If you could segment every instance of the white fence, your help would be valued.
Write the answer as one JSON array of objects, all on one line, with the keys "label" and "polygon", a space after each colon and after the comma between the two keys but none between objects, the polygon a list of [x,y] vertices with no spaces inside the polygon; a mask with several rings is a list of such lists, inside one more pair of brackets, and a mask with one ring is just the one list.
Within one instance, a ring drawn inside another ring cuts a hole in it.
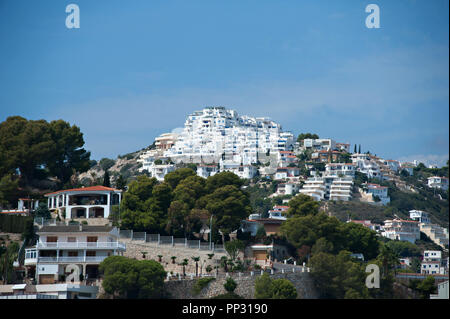
[{"label": "white fence", "polygon": [[186,238],[176,238],[172,236],[163,236],[159,234],[148,234],[144,232],[135,232],[132,230],[120,230],[119,233],[120,238],[125,238],[130,239],[133,241],[144,241],[148,243],[153,243],[157,245],[166,245],[174,247],[183,247],[193,249],[211,251],[221,252],[225,252],[223,245],[206,242],[203,242],[199,240],[190,240]]}]

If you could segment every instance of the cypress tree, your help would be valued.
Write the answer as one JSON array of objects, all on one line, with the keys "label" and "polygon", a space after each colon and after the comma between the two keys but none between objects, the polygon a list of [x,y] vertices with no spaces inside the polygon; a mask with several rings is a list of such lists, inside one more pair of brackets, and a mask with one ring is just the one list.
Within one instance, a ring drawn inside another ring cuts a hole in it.
[{"label": "cypress tree", "polygon": [[110,177],[108,171],[109,170],[106,170],[104,176],[103,182],[103,186],[107,187],[111,187],[110,184]]},{"label": "cypress tree", "polygon": [[361,154],[361,144],[359,144],[359,149],[358,153]]}]

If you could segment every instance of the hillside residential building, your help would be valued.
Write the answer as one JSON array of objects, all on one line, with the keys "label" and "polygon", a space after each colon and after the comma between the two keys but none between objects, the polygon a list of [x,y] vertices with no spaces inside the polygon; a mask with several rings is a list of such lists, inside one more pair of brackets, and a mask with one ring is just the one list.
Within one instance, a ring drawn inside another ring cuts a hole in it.
[{"label": "hillside residential building", "polygon": [[44,284],[32,285],[26,284],[4,285],[0,285],[0,299],[13,299],[17,300],[22,299],[96,299],[99,288],[98,286],[84,285],[72,283],[63,283],[61,284]]},{"label": "hillside residential building", "polygon": [[347,152],[345,153],[350,153],[350,143],[336,143],[335,146],[336,149],[340,151]]},{"label": "hillside residential building", "polygon": [[319,151],[323,150],[328,151],[336,149],[336,143],[334,140],[330,139],[304,139],[303,142],[303,148],[306,149],[312,149],[316,151]]},{"label": "hillside residential building", "polygon": [[256,118],[245,116],[239,116],[237,112],[223,107],[207,107],[200,111],[196,111],[187,117],[183,130],[179,135],[173,147],[167,150],[164,155],[171,158],[176,163],[218,163],[220,159],[244,165],[256,164],[260,158],[281,151],[285,151],[293,149],[294,138],[291,132],[283,132],[281,126],[268,118]]},{"label": "hillside residential building", "polygon": [[410,219],[417,221],[420,223],[428,224],[432,222],[431,221],[429,213],[419,210],[411,210],[409,211],[410,215]]},{"label": "hillside residential building", "polygon": [[354,177],[355,173],[355,164],[351,163],[329,163],[325,165],[325,176],[345,177],[347,176]]},{"label": "hillside residential building", "polygon": [[353,164],[357,165],[356,166],[356,170],[364,174],[369,178],[382,178],[381,175],[381,171],[379,166],[375,160],[371,158],[372,157],[368,154],[352,154],[351,156]]},{"label": "hillside residential building", "polygon": [[241,232],[250,232],[251,236],[255,236],[259,227],[263,226],[267,236],[274,235],[278,233],[281,225],[285,218],[262,218],[256,214],[251,214],[249,218],[241,222]]},{"label": "hillside residential building", "polygon": [[407,241],[413,243],[420,238],[420,234],[419,223],[415,221],[396,219],[391,220],[384,220],[384,229],[381,235],[390,239],[395,240]]},{"label": "hillside residential building", "polygon": [[429,261],[423,260],[421,264],[421,274],[431,274],[429,275],[436,274],[444,274],[445,270],[441,266],[441,261]]},{"label": "hillside residential building", "polygon": [[390,201],[390,197],[388,195],[388,187],[384,186],[380,186],[379,184],[367,183],[362,184],[363,188],[363,189],[366,194],[370,194],[375,202],[377,202],[376,198],[378,198],[380,203],[383,205],[387,205]]},{"label": "hillside residential building", "polygon": [[300,184],[301,183],[288,181],[288,182],[278,184],[276,194],[279,195],[294,195],[299,192],[300,186]]},{"label": "hillside residential building", "polygon": [[305,183],[302,188],[299,192],[306,195],[313,197],[316,201],[324,200],[327,193],[327,188],[325,184],[325,180],[321,177],[311,177],[306,180]]},{"label": "hillside residential building", "polygon": [[319,163],[329,163],[338,161],[340,156],[342,155],[342,151],[330,150],[321,150],[315,152],[311,154],[311,158],[312,162]]},{"label": "hillside residential building", "polygon": [[440,246],[444,248],[449,245],[449,236],[448,229],[447,229],[435,224],[425,224],[421,223],[420,226],[420,231],[424,233],[435,243]]},{"label": "hillside residential building", "polygon": [[44,226],[36,233],[39,237],[37,244],[32,248],[25,249],[25,259],[24,264],[28,271],[34,274],[38,284],[53,284],[64,280],[63,278],[72,272],[68,269],[68,265],[75,265],[87,280],[95,279],[98,275],[98,266],[107,256],[122,255],[126,248],[125,244],[119,242],[119,233],[117,228],[109,226],[86,226],[81,224],[74,226]]},{"label": "hillside residential building", "polygon": [[340,201],[348,201],[352,198],[353,180],[351,177],[346,177],[342,178],[333,178],[332,182],[329,189],[329,200]]},{"label": "hillside residential building", "polygon": [[122,192],[121,190],[103,186],[93,186],[89,187],[85,187],[72,189],[62,190],[46,194],[45,195],[48,199],[48,207],[51,212],[56,212],[57,210],[61,216],[65,215],[65,219],[90,218],[108,218],[114,205],[119,205],[121,200]]},{"label": "hillside residential building", "polygon": [[447,177],[432,176],[434,177],[428,177],[428,186],[431,188],[436,188],[444,190],[448,190],[449,186],[449,181]]},{"label": "hillside residential building", "polygon": [[350,220],[346,222],[350,222],[354,223],[359,224],[372,230],[378,232],[380,232],[382,227],[378,224],[374,224],[369,220]]},{"label": "hillside residential building", "polygon": [[400,170],[400,162],[395,160],[384,160],[384,164],[388,166],[392,171],[397,172]]},{"label": "hillside residential building", "polygon": [[438,294],[434,294],[430,295],[430,299],[449,299],[449,282],[447,279],[446,281],[439,283],[438,284]]},{"label": "hillside residential building", "polygon": [[216,174],[219,172],[219,168],[218,165],[211,165],[201,164],[197,166],[197,175],[204,178],[207,178]]},{"label": "hillside residential building", "polygon": [[278,167],[275,174],[274,179],[277,180],[281,180],[288,179],[294,177],[298,177],[300,174],[300,169],[297,167]]},{"label": "hillside residential building", "polygon": [[235,174],[241,178],[248,179],[250,179],[257,175],[258,171],[258,168],[252,165],[242,165],[238,163],[231,161],[220,160],[219,164],[220,166],[220,170],[221,172],[226,171],[231,172]]},{"label": "hillside residential building", "polygon": [[414,173],[414,171],[415,165],[410,163],[401,163],[400,168],[400,172],[402,171],[406,171],[411,177]]}]

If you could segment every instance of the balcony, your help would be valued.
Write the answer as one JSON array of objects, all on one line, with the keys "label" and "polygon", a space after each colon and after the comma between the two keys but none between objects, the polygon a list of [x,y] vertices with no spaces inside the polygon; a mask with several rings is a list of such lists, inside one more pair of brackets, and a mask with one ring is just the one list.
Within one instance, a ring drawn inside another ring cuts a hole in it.
[{"label": "balcony", "polygon": [[39,257],[38,259],[38,263],[68,263],[83,262],[96,263],[100,263],[109,256],[89,256],[83,257],[85,256],[71,257],[63,257],[59,256],[61,257]]},{"label": "balcony", "polygon": [[126,250],[126,244],[119,242],[38,242],[36,246],[37,249],[113,249]]}]

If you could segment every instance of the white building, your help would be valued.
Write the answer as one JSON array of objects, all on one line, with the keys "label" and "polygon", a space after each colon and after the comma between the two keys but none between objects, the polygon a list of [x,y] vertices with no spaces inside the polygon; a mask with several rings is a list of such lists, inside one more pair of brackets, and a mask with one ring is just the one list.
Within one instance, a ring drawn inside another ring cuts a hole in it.
[{"label": "white building", "polygon": [[351,156],[353,164],[357,165],[356,166],[356,170],[364,174],[369,178],[382,178],[380,168],[376,161],[372,159],[370,155],[366,154],[352,154]]},{"label": "white building", "polygon": [[411,210],[409,211],[410,215],[410,218],[419,222],[420,223],[428,224],[432,222],[431,221],[429,213],[423,211],[417,210]]},{"label": "white building", "polygon": [[305,183],[300,191],[301,194],[307,195],[312,197],[316,200],[319,201],[325,199],[325,195],[327,194],[327,187],[326,187],[324,179],[321,177],[311,177],[306,180]]},{"label": "white building", "polygon": [[219,172],[219,168],[218,165],[211,165],[201,164],[197,166],[197,175],[204,178],[208,178],[209,176],[213,176]]},{"label": "white building", "polygon": [[96,299],[99,288],[98,286],[84,285],[72,283],[64,283],[60,284],[45,284],[31,285],[27,284],[5,285],[0,285],[0,299],[20,300],[25,299]]},{"label": "white building", "polygon": [[316,151],[324,150],[328,151],[336,149],[336,143],[334,140],[330,139],[304,139],[303,142],[303,148],[306,149],[312,149]]},{"label": "white building", "polygon": [[[60,282],[65,282],[65,278],[71,273],[70,267],[74,267],[78,269],[84,280],[89,280],[96,279],[98,275],[98,266],[107,256],[122,255],[126,248],[125,244],[119,242],[119,233],[117,228],[109,226],[86,226],[81,224],[73,226],[43,226],[37,233],[39,239],[35,247],[26,249],[24,265],[30,271],[35,273],[35,278],[39,284],[54,284]],[[75,278],[75,282],[81,281]]]},{"label": "white building", "polygon": [[388,195],[388,187],[379,185],[380,184],[367,183],[362,184],[363,188],[363,189],[366,194],[371,194],[371,195],[374,200],[375,196],[379,199],[381,204],[383,205],[387,205],[390,201],[390,197]]},{"label": "white building", "polygon": [[300,175],[300,169],[297,167],[278,167],[275,174],[274,179],[277,180],[284,180],[297,177]]},{"label": "white building", "polygon": [[430,295],[430,299],[449,299],[449,282],[448,280],[440,283],[438,283],[438,294],[434,294]]},{"label": "white building", "polygon": [[449,245],[449,236],[448,229],[442,227],[438,225],[432,224],[427,224],[421,223],[420,226],[420,231],[424,233],[435,243],[440,246],[444,248]]},{"label": "white building", "polygon": [[436,188],[444,190],[448,190],[449,186],[449,182],[447,177],[446,177],[433,176],[428,178],[428,186],[431,188]]},{"label": "white building", "polygon": [[281,126],[268,118],[256,118],[245,116],[239,116],[237,112],[223,107],[207,107],[200,111],[196,111],[187,117],[183,131],[178,137],[174,146],[165,152],[165,156],[169,157],[176,163],[180,162],[187,163],[218,163],[222,159],[244,165],[248,165],[258,162],[259,158],[270,154],[292,149],[295,140],[291,132],[283,132]]},{"label": "white building", "polygon": [[351,163],[327,163],[325,166],[325,176],[345,177],[347,176],[354,177],[355,175],[355,164]]},{"label": "white building", "polygon": [[352,198],[353,180],[351,177],[345,177],[343,178],[333,178],[329,191],[329,200],[340,201],[348,201]]},{"label": "white building", "polygon": [[384,229],[382,233],[382,236],[386,237],[392,240],[409,241],[407,242],[415,243],[416,240],[420,239],[420,234],[419,223],[416,221],[405,220],[397,219],[392,220],[384,220]]},{"label": "white building", "polygon": [[288,181],[287,182],[278,184],[276,195],[294,195],[299,192],[300,186],[300,182]]},{"label": "white building", "polygon": [[327,177],[312,177],[307,179],[304,184],[302,189],[300,189],[300,193],[310,196],[319,201],[322,200],[333,200],[340,201],[338,200],[347,201],[352,198],[353,183],[353,179],[349,177],[325,176]]},{"label": "white building", "polygon": [[108,218],[111,213],[112,206],[120,204],[122,191],[117,189],[103,186],[94,186],[90,187],[87,187],[63,190],[50,193],[44,195],[48,198],[48,207],[51,212],[54,212],[58,211],[60,215],[65,215],[65,219],[88,218]]}]

